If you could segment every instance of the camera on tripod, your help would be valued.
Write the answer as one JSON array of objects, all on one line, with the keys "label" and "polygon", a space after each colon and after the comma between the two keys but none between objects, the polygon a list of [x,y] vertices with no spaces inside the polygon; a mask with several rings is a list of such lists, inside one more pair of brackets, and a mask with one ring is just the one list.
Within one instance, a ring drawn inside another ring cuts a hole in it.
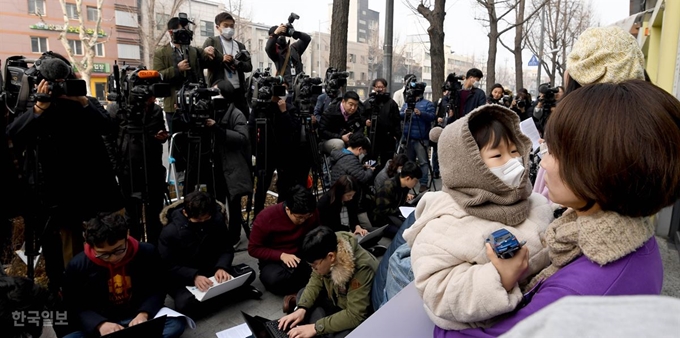
[{"label": "camera on tripod", "polygon": [[313,112],[317,97],[322,93],[322,80],[318,77],[313,78],[308,75],[302,73],[297,75],[294,82],[294,104],[302,114],[310,114]]},{"label": "camera on tripod", "polygon": [[349,73],[345,71],[340,71],[332,67],[327,69],[326,74],[326,78],[324,84],[324,88],[325,92],[328,96],[332,98],[336,98],[339,94],[342,87],[346,86],[347,82],[347,78],[349,77]]},{"label": "camera on tripod", "polygon": [[544,84],[539,87],[539,93],[544,95],[537,100],[542,103],[542,108],[534,108],[534,117],[537,119],[541,119],[545,115],[549,115],[551,109],[555,107],[556,103],[555,93],[556,95],[559,91],[559,88],[550,88],[548,84]]},{"label": "camera on tripod", "polygon": [[404,102],[407,104],[407,108],[404,113],[408,116],[412,113],[415,108],[417,98],[422,97],[425,91],[427,84],[424,82],[417,82],[415,77],[412,77],[407,80],[405,87],[404,94]]},{"label": "camera on tripod", "polygon": [[454,92],[454,93],[457,91],[462,89],[462,82],[465,79],[463,75],[456,75],[456,73],[450,73],[447,77],[447,78],[442,88],[445,91],[449,91],[449,93]]},{"label": "camera on tripod", "polygon": [[181,28],[172,30],[172,36],[173,44],[182,45],[190,45],[193,39],[193,32],[188,27],[189,23],[196,25],[191,21],[189,20],[186,13],[179,13],[178,15],[179,21]]},{"label": "camera on tripod", "polygon": [[270,103],[273,96],[282,97],[286,97],[286,90],[284,85],[283,87],[284,79],[280,76],[271,76],[271,72],[270,68],[266,68],[263,73],[258,69],[253,73],[252,78],[253,85],[251,87],[252,93],[248,96],[252,97],[251,102],[252,103],[251,107],[255,107],[259,103]]},{"label": "camera on tripod", "polygon": [[207,119],[214,118],[215,110],[223,110],[229,107],[225,99],[213,99],[214,96],[220,95],[219,89],[215,88],[206,88],[204,84],[198,83],[185,83],[178,93],[177,101],[182,118],[185,123],[189,124],[189,128],[195,130],[206,127],[205,123]]},{"label": "camera on tripod", "polygon": [[129,120],[136,121],[142,121],[147,103],[153,97],[166,97],[171,95],[171,89],[169,84],[161,83],[162,79],[160,73],[155,70],[148,70],[143,65],[136,68],[124,65],[120,71],[118,64],[114,63],[114,70],[107,80],[107,85],[108,91],[107,100],[117,102],[120,110],[124,112],[124,117]]},{"label": "camera on tripod", "polygon": [[[12,113],[18,114],[27,110],[29,102],[41,101],[48,102],[63,95],[68,96],[85,96],[87,92],[87,86],[84,80],[73,79],[74,72],[71,66],[53,53],[49,51],[42,54],[39,59],[30,59],[23,56],[11,56],[6,61],[2,78],[5,78],[4,89],[7,106]],[[43,79],[48,83],[51,94],[37,94],[37,86]]]},{"label": "camera on tripod", "polygon": [[288,18],[287,21],[288,21],[286,25],[287,29],[285,33],[282,35],[289,37],[293,37],[293,35],[296,31],[292,25],[295,20],[300,18],[300,16],[294,13],[291,13]]}]

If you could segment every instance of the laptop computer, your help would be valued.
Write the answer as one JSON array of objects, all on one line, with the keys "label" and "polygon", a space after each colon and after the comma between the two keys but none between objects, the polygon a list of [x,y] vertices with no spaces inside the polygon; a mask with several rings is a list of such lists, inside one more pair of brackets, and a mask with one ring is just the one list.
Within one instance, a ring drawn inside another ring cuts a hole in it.
[{"label": "laptop computer", "polygon": [[161,316],[134,326],[128,327],[122,330],[114,332],[107,335],[101,337],[103,338],[136,338],[141,337],[148,338],[163,338],[163,332],[167,316]]},{"label": "laptop computer", "polygon": [[288,334],[284,331],[278,329],[278,320],[269,320],[265,318],[258,316],[251,316],[241,311],[247,325],[255,338],[288,338]]},{"label": "laptop computer", "polygon": [[385,225],[381,227],[370,232],[364,236],[357,236],[357,240],[359,244],[363,246],[364,244],[369,243],[374,239],[378,239],[379,240],[383,235],[384,231],[388,226],[389,225]]},{"label": "laptop computer", "polygon": [[195,296],[198,301],[202,302],[227,292],[235,289],[243,285],[252,273],[250,270],[248,273],[232,278],[224,282],[220,283],[217,282],[214,276],[209,278],[213,283],[213,284],[209,289],[204,292],[200,291],[197,287],[193,286],[187,286],[186,288]]}]

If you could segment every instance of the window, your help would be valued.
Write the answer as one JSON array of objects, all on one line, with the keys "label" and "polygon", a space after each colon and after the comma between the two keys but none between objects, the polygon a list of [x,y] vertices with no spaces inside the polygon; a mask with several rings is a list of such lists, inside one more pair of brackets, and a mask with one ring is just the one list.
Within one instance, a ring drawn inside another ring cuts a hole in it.
[{"label": "window", "polygon": [[28,13],[31,14],[37,14],[44,15],[45,13],[45,0],[28,0]]},{"label": "window", "polygon": [[72,50],[73,54],[76,55],[84,55],[83,52],[82,45],[82,41],[78,40],[68,40],[68,44]]},{"label": "window", "polygon": [[359,20],[359,24],[365,25],[366,23],[366,21],[364,20]]},{"label": "window", "polygon": [[129,12],[116,10],[115,13],[115,19],[116,25],[128,27],[132,27],[137,28],[138,26],[137,13],[131,13]]},{"label": "window", "polygon": [[47,45],[47,38],[43,37],[31,37],[31,44],[32,52],[37,53],[42,53],[47,51],[48,50]]},{"label": "window", "polygon": [[253,50],[251,48],[251,41],[250,38],[247,42],[247,50],[249,51]]},{"label": "window", "polygon": [[98,17],[98,12],[96,7],[93,7],[87,6],[87,20],[90,21],[97,21]]},{"label": "window", "polygon": [[170,19],[170,15],[162,13],[156,13],[156,26],[157,30],[164,31],[167,29],[167,23]]},{"label": "window", "polygon": [[423,73],[431,73],[431,67],[427,66],[424,66],[423,69]]},{"label": "window", "polygon": [[267,67],[271,69],[272,68],[272,64],[273,63],[269,62]]},{"label": "window", "polygon": [[356,62],[356,58],[354,54],[348,54],[348,62],[354,63]]},{"label": "window", "polygon": [[360,33],[364,33],[365,35],[366,31],[365,29],[359,29],[358,32]]},{"label": "window", "polygon": [[358,40],[359,43],[365,43],[366,41],[366,39],[362,37],[359,37]]},{"label": "window", "polygon": [[366,73],[362,72],[361,75],[361,80],[364,81],[366,80]]},{"label": "window", "polygon": [[259,62],[258,69],[260,70],[264,70],[264,62]]},{"label": "window", "polygon": [[360,58],[361,62],[361,64],[366,64],[366,57],[362,55]]},{"label": "window", "polygon": [[264,43],[263,39],[259,39],[258,42],[258,50],[260,51],[264,50],[264,47],[263,43]]},{"label": "window", "polygon": [[79,19],[78,13],[78,9],[76,5],[76,4],[65,3],[66,14],[69,19]]},{"label": "window", "polygon": [[364,15],[366,15],[366,11],[364,10],[362,10],[362,15],[366,16]]},{"label": "window", "polygon": [[96,56],[99,57],[104,57],[105,55],[105,50],[104,43],[97,43],[94,47]]},{"label": "window", "polygon": [[95,92],[96,98],[100,101],[106,101],[106,97],[105,93],[106,87],[106,83],[97,82],[96,84],[95,82]]},{"label": "window", "polygon": [[354,72],[350,71],[349,74],[349,78],[350,80],[354,80]]},{"label": "window", "polygon": [[138,45],[119,44],[117,45],[118,49],[118,54],[119,58],[132,59],[140,59],[140,46]]},{"label": "window", "polygon": [[212,22],[208,21],[201,21],[201,36],[214,36],[214,26]]}]

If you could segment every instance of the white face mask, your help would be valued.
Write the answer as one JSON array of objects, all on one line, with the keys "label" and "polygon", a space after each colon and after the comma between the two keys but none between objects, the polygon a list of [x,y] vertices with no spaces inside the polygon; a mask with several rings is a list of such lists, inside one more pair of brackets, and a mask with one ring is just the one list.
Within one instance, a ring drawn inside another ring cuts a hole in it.
[{"label": "white face mask", "polygon": [[514,188],[520,185],[522,176],[525,169],[519,156],[515,158],[513,158],[503,165],[501,166],[489,168],[489,170],[506,184]]},{"label": "white face mask", "polygon": [[222,29],[221,35],[226,39],[232,39],[233,36],[235,32],[234,28],[231,28],[230,27]]}]

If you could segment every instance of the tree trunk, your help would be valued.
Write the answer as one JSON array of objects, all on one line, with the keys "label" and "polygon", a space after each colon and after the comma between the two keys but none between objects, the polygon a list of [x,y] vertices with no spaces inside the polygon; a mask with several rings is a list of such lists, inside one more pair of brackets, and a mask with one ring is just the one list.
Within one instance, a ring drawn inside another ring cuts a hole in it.
[{"label": "tree trunk", "polygon": [[518,24],[515,28],[514,50],[515,62],[515,93],[519,89],[524,87],[523,82],[523,68],[522,47],[523,35],[524,23],[523,23],[524,17],[526,0],[520,0],[518,5],[517,12],[516,23],[522,22],[522,24]]},{"label": "tree trunk", "polygon": [[341,70],[346,70],[347,64],[347,46],[348,24],[348,20],[350,1],[348,0],[333,0],[332,11],[331,37],[330,48],[330,57],[329,66]]},{"label": "tree trunk", "polygon": [[151,0],[143,0],[138,3],[140,4],[141,24],[140,30],[141,30],[140,38],[142,46],[142,61],[145,66],[150,69],[153,68],[151,61],[153,50],[152,42],[154,38],[156,28],[154,24],[155,20],[155,1]]},{"label": "tree trunk", "polygon": [[489,40],[489,44],[487,65],[486,74],[483,75],[486,77],[486,93],[490,94],[492,86],[496,83],[495,74],[495,69],[497,53],[498,45],[498,27],[496,22],[491,22],[490,27]]},{"label": "tree trunk", "polygon": [[445,67],[444,40],[444,31],[443,27],[445,16],[445,4],[446,0],[435,0],[433,11],[426,7],[421,3],[416,10],[428,21],[429,25],[427,30],[430,41],[430,56],[432,80],[431,86],[433,102],[438,102],[442,95],[442,91],[440,89],[440,85],[444,83],[446,70]]}]

